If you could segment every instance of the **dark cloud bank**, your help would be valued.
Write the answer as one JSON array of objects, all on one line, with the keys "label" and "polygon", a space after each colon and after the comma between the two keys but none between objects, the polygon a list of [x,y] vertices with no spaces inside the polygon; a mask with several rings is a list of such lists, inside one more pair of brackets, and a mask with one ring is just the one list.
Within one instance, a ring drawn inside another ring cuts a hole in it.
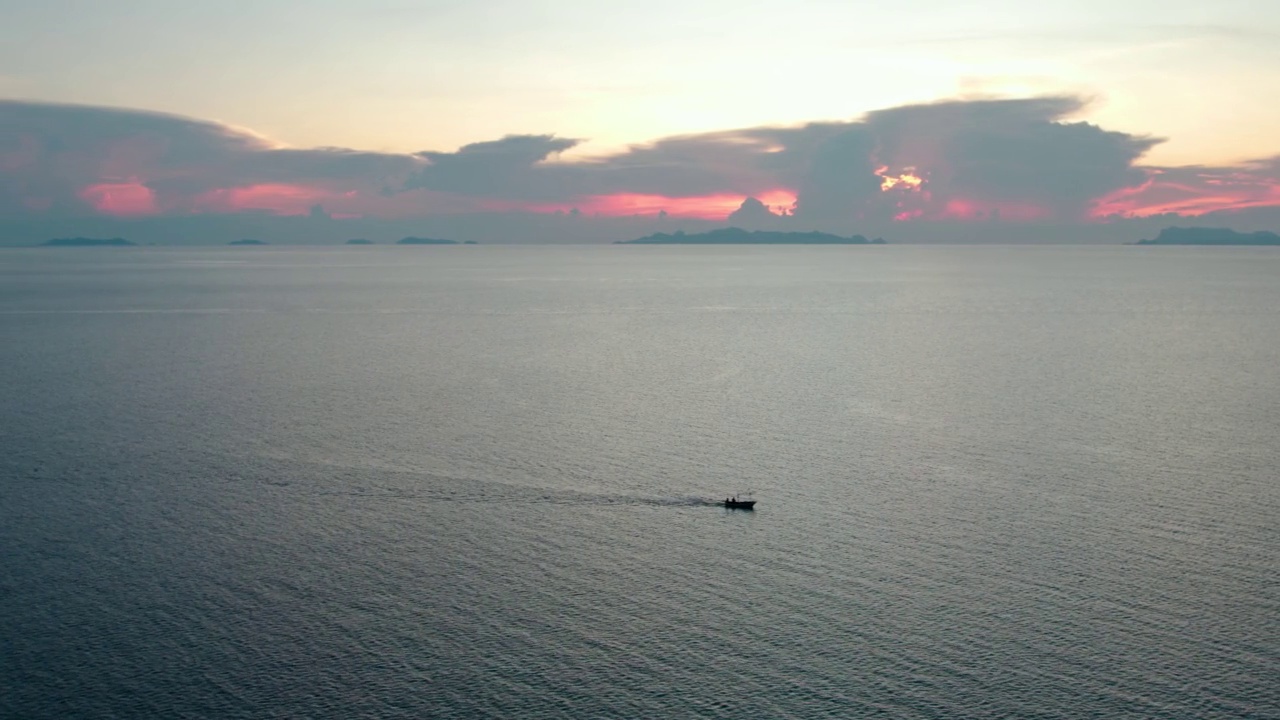
[{"label": "dark cloud bank", "polygon": [[[1154,168],[1138,162],[1160,139],[1111,131],[1070,119],[1084,109],[1078,97],[951,101],[874,111],[855,121],[743,129],[667,138],[604,156],[566,161],[558,156],[582,141],[545,135],[523,135],[467,145],[454,152],[374,153],[335,148],[286,149],[246,131],[211,122],[142,111],[0,100],[0,243],[28,243],[65,235],[122,235],[143,242],[221,242],[248,234],[280,242],[340,242],[353,236],[384,240],[418,233],[489,242],[552,241],[605,242],[672,230],[698,231],[731,223],[747,228],[809,230],[887,237],[891,242],[1075,241],[1128,242],[1178,220],[1176,215],[1124,220],[1119,215],[1154,206],[1214,213],[1213,222],[1246,230],[1273,228],[1280,219],[1280,160],[1270,159],[1230,168]],[[674,199],[724,195],[753,198],[781,190],[794,192],[795,204],[780,211],[750,198],[730,217],[700,220],[660,216],[656,210],[635,216],[607,217],[552,210],[607,205],[609,196],[660,196]],[[279,202],[320,203],[327,212],[282,217]],[[278,205],[270,210],[253,208],[257,198]]]}]

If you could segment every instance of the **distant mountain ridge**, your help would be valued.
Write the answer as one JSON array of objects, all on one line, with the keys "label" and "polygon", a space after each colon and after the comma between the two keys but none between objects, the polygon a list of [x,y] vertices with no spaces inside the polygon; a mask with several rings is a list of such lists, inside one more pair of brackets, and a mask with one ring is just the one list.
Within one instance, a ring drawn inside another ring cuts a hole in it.
[{"label": "distant mountain ridge", "polygon": [[628,241],[618,241],[614,244],[810,244],[885,244],[884,239],[869,240],[860,234],[847,237],[820,232],[747,231],[736,227],[730,227],[706,232],[689,234],[679,231],[673,234],[659,233]]},{"label": "distant mountain ridge", "polygon": [[1280,245],[1280,236],[1273,232],[1261,231],[1250,233],[1239,232],[1225,228],[1185,227],[1171,227],[1161,230],[1155,239],[1138,241],[1136,245],[1244,245],[1261,246]]}]

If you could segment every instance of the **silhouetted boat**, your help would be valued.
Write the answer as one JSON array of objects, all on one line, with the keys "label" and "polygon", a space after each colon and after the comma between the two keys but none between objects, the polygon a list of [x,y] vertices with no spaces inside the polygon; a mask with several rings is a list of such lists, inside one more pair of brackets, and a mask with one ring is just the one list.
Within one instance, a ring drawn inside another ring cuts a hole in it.
[{"label": "silhouetted boat", "polygon": [[756,502],[754,499],[740,498],[736,495],[730,498],[726,498],[723,502],[723,506],[728,509],[753,510]]}]

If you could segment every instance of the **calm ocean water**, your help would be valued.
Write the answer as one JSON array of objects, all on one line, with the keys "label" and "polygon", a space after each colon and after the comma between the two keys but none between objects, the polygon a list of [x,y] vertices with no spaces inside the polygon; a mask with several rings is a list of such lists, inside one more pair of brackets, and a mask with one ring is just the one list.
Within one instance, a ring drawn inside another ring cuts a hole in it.
[{"label": "calm ocean water", "polygon": [[[1280,253],[1273,249],[1090,247],[476,247],[441,248],[0,250],[0,716],[6,718],[683,718],[1280,718]],[[755,513],[725,511],[709,502],[751,487],[760,503]]]}]

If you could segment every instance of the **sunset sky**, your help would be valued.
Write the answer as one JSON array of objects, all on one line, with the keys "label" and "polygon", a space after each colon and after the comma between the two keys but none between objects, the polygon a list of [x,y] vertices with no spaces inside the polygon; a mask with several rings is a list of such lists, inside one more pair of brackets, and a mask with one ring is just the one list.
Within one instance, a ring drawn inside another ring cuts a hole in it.
[{"label": "sunset sky", "polygon": [[500,213],[638,215],[724,219],[751,196],[762,201],[735,217],[746,224],[793,216],[823,229],[853,229],[866,224],[990,219],[1089,223],[1166,212],[1189,215],[1280,206],[1280,3],[1255,0],[1080,0],[1061,2],[916,0],[912,2],[665,0],[626,4],[579,1],[367,2],[272,0],[211,2],[0,0],[0,216],[8,219],[93,215],[136,217],[260,211],[304,215],[317,205],[334,218]]}]

